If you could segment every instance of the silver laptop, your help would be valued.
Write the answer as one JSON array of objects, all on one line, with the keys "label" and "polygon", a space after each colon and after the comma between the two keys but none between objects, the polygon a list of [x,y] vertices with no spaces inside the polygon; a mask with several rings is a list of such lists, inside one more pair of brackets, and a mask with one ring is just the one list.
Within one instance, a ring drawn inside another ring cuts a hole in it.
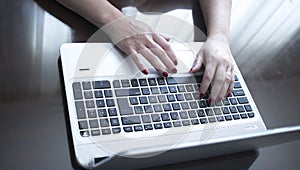
[{"label": "silver laptop", "polygon": [[248,150],[290,141],[299,138],[300,126],[272,129],[267,129],[238,68],[235,63],[235,76],[234,89],[231,96],[219,102],[208,106],[207,99],[208,93],[203,99],[199,99],[199,87],[202,80],[203,71],[193,75],[188,72],[192,65],[197,52],[204,43],[173,43],[172,47],[178,59],[179,63],[177,67],[178,73],[170,75],[166,78],[162,77],[145,61],[151,72],[147,75],[142,75],[131,59],[126,56],[111,44],[107,43],[71,43],[62,45],[60,51],[67,110],[66,116],[72,153],[73,165],[89,169],[97,168],[124,169],[142,168],[209,157],[219,155]]}]

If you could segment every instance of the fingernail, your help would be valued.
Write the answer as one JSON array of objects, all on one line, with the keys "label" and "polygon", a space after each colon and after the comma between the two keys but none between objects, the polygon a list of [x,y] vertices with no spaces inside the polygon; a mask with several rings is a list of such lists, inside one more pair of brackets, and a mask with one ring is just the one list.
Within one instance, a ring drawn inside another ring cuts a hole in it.
[{"label": "fingernail", "polygon": [[226,96],[227,98],[231,96],[231,93],[228,93]]},{"label": "fingernail", "polygon": [[212,103],[212,99],[210,97],[208,100],[208,105],[211,105]]},{"label": "fingernail", "polygon": [[204,95],[205,94],[200,93],[200,99],[203,99]]},{"label": "fingernail", "polygon": [[178,65],[178,61],[176,59],[174,62],[175,65]]},{"label": "fingernail", "polygon": [[168,73],[164,71],[162,74],[164,77],[168,77]]},{"label": "fingernail", "polygon": [[194,67],[192,67],[189,71],[191,74],[192,72]]},{"label": "fingernail", "polygon": [[177,69],[175,68],[173,68],[172,71],[172,73],[177,73]]},{"label": "fingernail", "polygon": [[148,73],[147,69],[145,69],[141,71],[146,75],[148,75]]}]

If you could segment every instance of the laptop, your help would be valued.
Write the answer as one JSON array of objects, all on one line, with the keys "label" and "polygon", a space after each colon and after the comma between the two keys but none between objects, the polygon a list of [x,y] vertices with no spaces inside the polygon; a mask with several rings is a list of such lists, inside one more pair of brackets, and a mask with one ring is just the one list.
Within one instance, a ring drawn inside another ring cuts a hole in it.
[{"label": "laptop", "polygon": [[274,129],[267,129],[240,71],[235,63],[234,89],[230,97],[224,99],[220,102],[209,105],[207,101],[209,90],[203,99],[199,99],[199,89],[202,80],[203,70],[196,74],[190,74],[189,71],[197,53],[204,43],[198,42],[191,43],[172,43],[171,45],[177,57],[179,63],[177,67],[178,73],[163,77],[156,72],[147,61],[144,61],[149,69],[149,75],[143,75],[138,69],[130,57],[126,56],[110,43],[75,43],[63,44],[60,49],[61,57],[62,84],[66,109],[65,111],[72,163],[75,168],[96,169],[130,169],[143,168],[186,161],[244,151],[291,141],[299,138],[300,126],[287,127]]}]

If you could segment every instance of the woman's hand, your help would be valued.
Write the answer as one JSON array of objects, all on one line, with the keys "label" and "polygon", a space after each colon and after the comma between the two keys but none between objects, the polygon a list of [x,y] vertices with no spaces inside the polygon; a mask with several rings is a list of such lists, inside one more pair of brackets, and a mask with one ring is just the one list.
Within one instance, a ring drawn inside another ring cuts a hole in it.
[{"label": "woman's hand", "polygon": [[218,102],[225,97],[229,96],[233,90],[234,78],[234,60],[230,50],[229,43],[218,37],[214,37],[212,38],[208,38],[204,45],[202,47],[199,52],[192,68],[190,72],[194,73],[200,70],[202,64],[205,64],[205,70],[202,82],[200,88],[200,98],[203,98],[204,94],[206,93],[211,83],[211,90],[210,95],[208,101],[209,104],[216,101]]},{"label": "woman's hand", "polygon": [[148,69],[142,61],[140,57],[143,57],[162,75],[166,77],[168,76],[168,72],[176,73],[177,71],[175,65],[177,65],[177,60],[175,55],[172,49],[168,43],[169,38],[162,35],[154,32],[151,27],[144,23],[140,21],[132,19],[129,17],[123,17],[107,24],[101,28],[111,39],[113,43],[117,45],[126,55],[131,56],[133,60],[137,66],[144,74],[148,74]]}]

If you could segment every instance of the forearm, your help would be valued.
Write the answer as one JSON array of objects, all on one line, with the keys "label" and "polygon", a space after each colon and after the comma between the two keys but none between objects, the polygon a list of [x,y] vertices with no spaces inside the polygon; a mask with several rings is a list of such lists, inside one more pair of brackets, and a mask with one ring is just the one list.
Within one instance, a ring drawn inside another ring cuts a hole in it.
[{"label": "forearm", "polygon": [[230,24],[231,8],[232,0],[200,0],[201,7],[207,28],[207,32],[208,38],[213,38],[215,37],[222,38],[222,40],[229,42],[230,38]]},{"label": "forearm", "polygon": [[105,0],[56,0],[68,8],[72,10],[82,16],[88,20],[92,23],[99,27],[119,18],[123,17],[123,14],[116,8],[107,1]]}]

